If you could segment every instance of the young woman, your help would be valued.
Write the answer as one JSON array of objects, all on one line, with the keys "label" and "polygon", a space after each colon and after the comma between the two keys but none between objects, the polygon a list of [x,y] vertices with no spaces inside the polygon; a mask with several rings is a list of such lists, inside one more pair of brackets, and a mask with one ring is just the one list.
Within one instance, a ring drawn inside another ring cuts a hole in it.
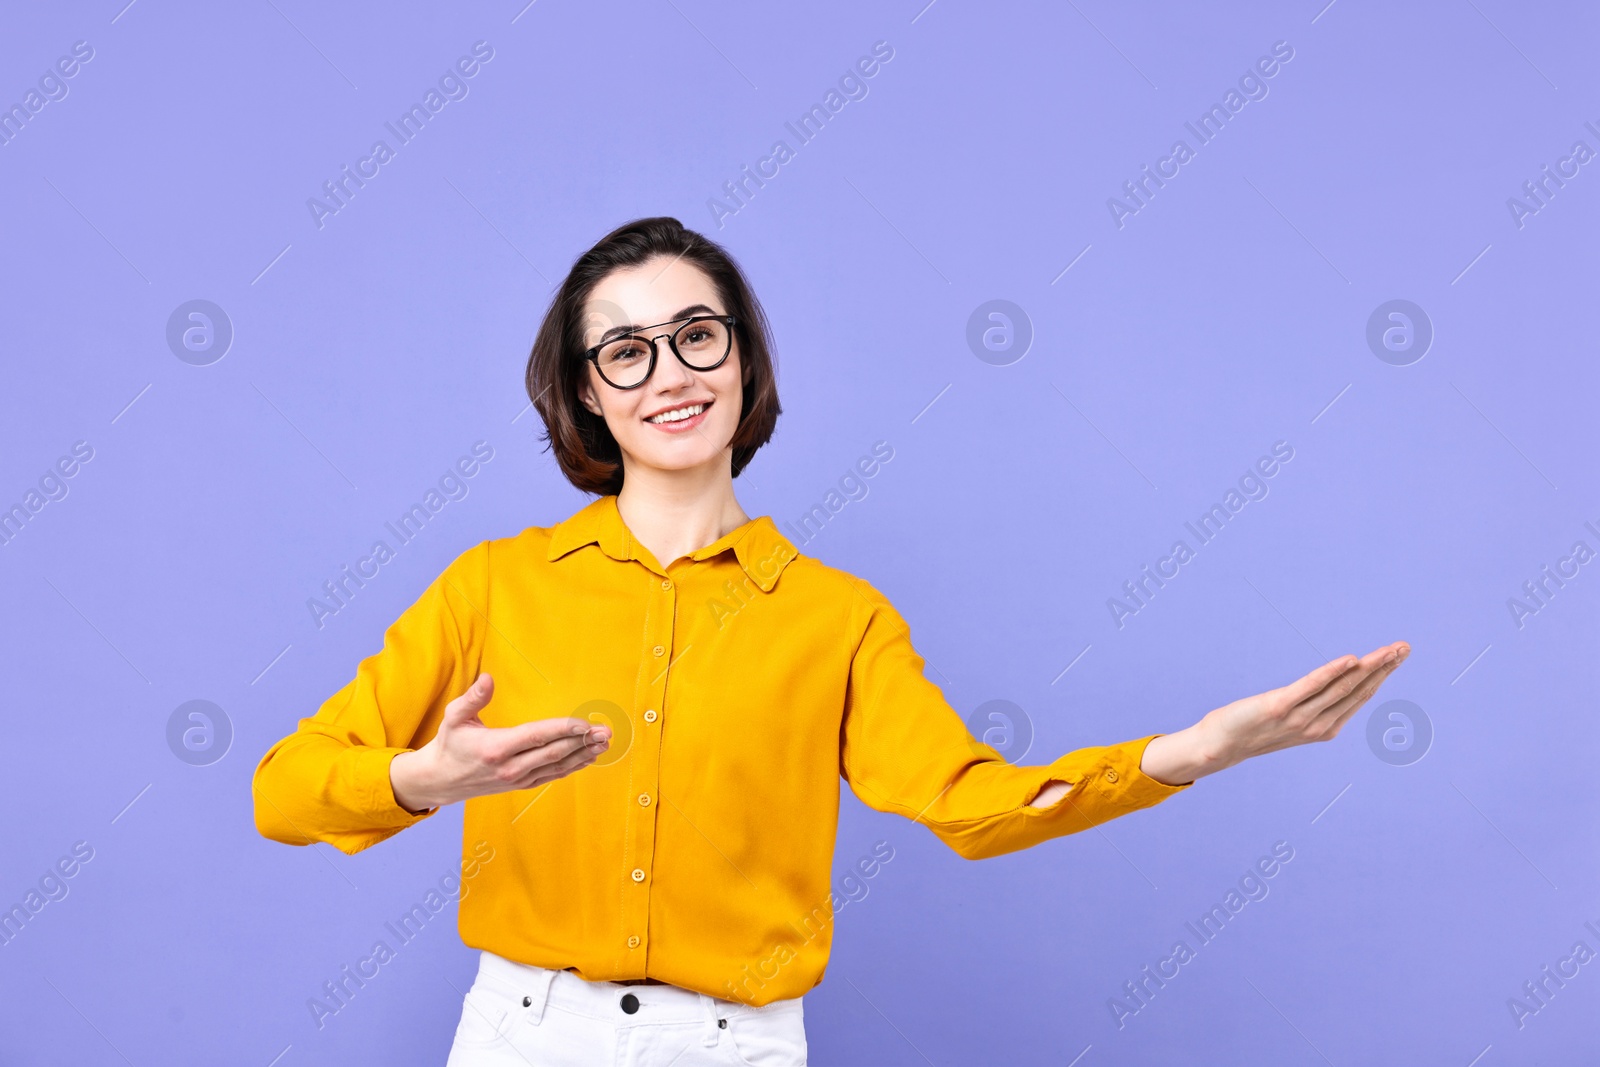
[{"label": "young woman", "polygon": [[1291,684],[1217,708],[1183,731],[1072,751],[1045,765],[1014,765],[974,739],[924,671],[901,615],[871,583],[798,553],[768,516],[748,517],[732,483],[771,434],[780,411],[766,319],[741,270],[722,248],[670,218],[645,218],[616,229],[576,261],[542,322],[525,380],[563,474],[595,499],[561,523],[479,543],[460,554],[386,632],[383,650],[361,661],[354,679],[262,757],[252,784],[259,832],[291,845],[323,841],[353,854],[458,801],[465,801],[459,933],[482,957],[448,1058],[452,1067],[494,1064],[805,1064],[802,996],[819,982],[831,948],[831,874],[841,776],[866,805],[921,823],[963,857],[977,859],[1028,847],[1157,804],[1210,774],[1260,754],[1334,737],[1410,650],[1403,642],[1333,660]]}]

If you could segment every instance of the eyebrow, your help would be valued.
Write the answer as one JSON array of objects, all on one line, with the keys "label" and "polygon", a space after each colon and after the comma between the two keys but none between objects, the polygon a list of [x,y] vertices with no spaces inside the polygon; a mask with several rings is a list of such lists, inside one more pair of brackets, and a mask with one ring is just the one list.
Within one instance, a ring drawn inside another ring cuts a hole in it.
[{"label": "eyebrow", "polygon": [[[615,337],[619,337],[641,331],[646,327],[636,324],[626,324],[609,329],[600,338],[598,343],[603,343]],[[712,308],[703,304],[695,304],[684,308],[666,322],[674,322],[698,314],[716,314]]]}]

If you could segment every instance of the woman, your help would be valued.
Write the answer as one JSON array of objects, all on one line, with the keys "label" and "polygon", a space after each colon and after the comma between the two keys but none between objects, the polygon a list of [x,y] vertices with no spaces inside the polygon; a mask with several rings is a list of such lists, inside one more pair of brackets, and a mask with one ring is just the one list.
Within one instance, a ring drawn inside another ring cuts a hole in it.
[{"label": "woman", "polygon": [[766,320],[740,269],[720,247],[669,218],[646,218],[616,229],[577,261],[543,319],[525,379],[563,474],[595,499],[563,522],[480,543],[460,554],[386,633],[384,649],[361,662],[355,678],[262,758],[253,781],[259,832],[285,843],[327,842],[351,854],[464,799],[464,867],[458,929],[483,954],[451,1050],[449,1064],[804,1064],[802,996],[819,982],[832,945],[830,877],[841,776],[868,806],[922,823],[964,858],[1012,852],[1150,806],[1247,757],[1334,736],[1409,651],[1403,642],[1329,662],[1295,683],[1215,709],[1186,730],[1070,752],[1043,766],[1015,766],[975,740],[924,672],[901,615],[872,584],[798,553],[767,516],[751,519],[737,501],[732,482],[771,435],[779,412]]}]

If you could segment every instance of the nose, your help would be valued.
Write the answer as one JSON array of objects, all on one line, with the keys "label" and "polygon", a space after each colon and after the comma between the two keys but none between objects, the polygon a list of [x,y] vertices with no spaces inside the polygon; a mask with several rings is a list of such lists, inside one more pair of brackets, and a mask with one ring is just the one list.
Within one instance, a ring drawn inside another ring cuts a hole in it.
[{"label": "nose", "polygon": [[690,369],[678,357],[672,348],[669,334],[661,334],[655,340],[659,353],[652,378],[658,389],[667,390],[675,389],[693,383],[694,379]]}]

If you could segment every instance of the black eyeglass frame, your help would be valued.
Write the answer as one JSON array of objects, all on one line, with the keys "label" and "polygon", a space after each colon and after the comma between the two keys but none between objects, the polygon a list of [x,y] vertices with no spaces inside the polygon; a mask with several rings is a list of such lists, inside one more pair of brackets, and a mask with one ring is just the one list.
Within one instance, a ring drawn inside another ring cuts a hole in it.
[{"label": "black eyeglass frame", "polygon": [[[722,365],[731,354],[734,332],[739,323],[736,315],[698,315],[682,320],[670,320],[644,329],[651,329],[681,321],[682,325],[670,333],[651,335],[635,333],[609,339],[583,352],[582,358],[592,363],[600,377],[612,388],[626,391],[642,387],[651,379],[657,363],[659,337],[666,337],[674,356],[688,368],[702,372],[713,370]],[[650,347],[650,360],[645,374],[639,382],[627,386],[619,385],[607,378],[599,366],[598,359],[601,349],[618,342],[633,339],[644,340]],[[721,357],[710,366],[695,366],[686,359],[678,348],[676,337],[695,323],[709,320],[722,322],[729,327],[727,347]]]}]

